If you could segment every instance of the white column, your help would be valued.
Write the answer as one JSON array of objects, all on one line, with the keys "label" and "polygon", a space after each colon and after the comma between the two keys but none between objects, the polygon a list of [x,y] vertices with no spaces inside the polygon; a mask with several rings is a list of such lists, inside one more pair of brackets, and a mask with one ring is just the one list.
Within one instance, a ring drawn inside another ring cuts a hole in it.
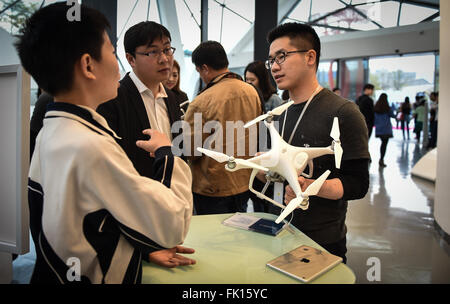
[{"label": "white column", "polygon": [[439,105],[438,124],[437,167],[436,186],[434,208],[434,215],[435,219],[441,228],[448,234],[450,234],[450,152],[450,136],[448,135],[450,127],[450,120],[447,118],[450,117],[450,1],[440,1],[440,66]]}]

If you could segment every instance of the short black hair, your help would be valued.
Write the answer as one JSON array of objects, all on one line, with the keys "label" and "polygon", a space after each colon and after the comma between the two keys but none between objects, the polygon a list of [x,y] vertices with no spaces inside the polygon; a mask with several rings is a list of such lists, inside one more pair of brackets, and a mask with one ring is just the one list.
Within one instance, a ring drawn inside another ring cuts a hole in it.
[{"label": "short black hair", "polygon": [[374,90],[374,85],[372,84],[368,83],[364,85],[363,90],[364,91],[367,89]]},{"label": "short black hair", "polygon": [[336,87],[331,91],[335,92],[341,89],[338,87]]},{"label": "short black hair", "polygon": [[124,46],[125,52],[135,56],[135,52],[137,47],[144,45],[149,46],[157,39],[162,39],[164,36],[169,38],[171,42],[171,37],[170,33],[167,28],[160,24],[152,21],[143,21],[129,28],[126,32],[124,38]]},{"label": "short black hair", "polygon": [[15,44],[22,66],[34,79],[40,88],[52,95],[68,91],[73,87],[74,67],[83,54],[89,54],[97,61],[101,61],[101,52],[104,41],[103,35],[110,25],[105,16],[98,11],[80,4],[80,11],[81,21],[69,21],[66,15],[70,7],[64,2],[58,2],[39,9],[27,20],[21,33],[17,36],[18,40]]},{"label": "short black hair", "polygon": [[192,54],[192,61],[196,67],[198,67],[204,64],[216,70],[221,70],[219,69],[227,68],[229,64],[226,53],[223,47],[219,42],[215,41],[204,41],[200,45],[196,47]]},{"label": "short black hair", "polygon": [[[321,43],[319,38],[315,30],[310,26],[306,24],[298,23],[294,22],[290,22],[279,25],[270,31],[267,36],[267,40],[270,45],[274,40],[286,36],[290,38],[292,44],[299,48],[313,49],[316,53],[316,69],[318,69],[321,52]],[[298,43],[294,42],[298,39]]]}]

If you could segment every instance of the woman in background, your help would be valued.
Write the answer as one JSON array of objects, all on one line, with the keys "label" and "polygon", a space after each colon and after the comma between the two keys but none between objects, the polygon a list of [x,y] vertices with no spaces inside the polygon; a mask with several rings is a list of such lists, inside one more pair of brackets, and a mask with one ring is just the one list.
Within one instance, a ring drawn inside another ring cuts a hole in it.
[{"label": "woman in background", "polygon": [[163,85],[174,92],[176,96],[178,103],[179,103],[183,113],[184,114],[188,107],[189,103],[188,99],[187,94],[180,89],[180,67],[177,61],[173,59],[173,65],[172,70],[168,79],[169,80],[163,81]]},{"label": "woman in background", "polygon": [[379,98],[374,107],[375,117],[375,125],[376,131],[375,136],[381,139],[380,154],[379,167],[386,167],[386,164],[384,162],[384,158],[386,151],[387,146],[389,139],[393,137],[391,118],[395,118],[394,111],[390,106],[388,102],[387,94],[382,93]]},{"label": "woman in background", "polygon": [[255,61],[249,64],[248,64],[244,71],[245,81],[253,85],[260,90],[263,96],[264,106],[264,111],[267,112],[279,106],[282,102],[281,98],[277,94],[277,90],[273,86],[270,81],[268,70],[266,69],[265,64],[261,61]]}]

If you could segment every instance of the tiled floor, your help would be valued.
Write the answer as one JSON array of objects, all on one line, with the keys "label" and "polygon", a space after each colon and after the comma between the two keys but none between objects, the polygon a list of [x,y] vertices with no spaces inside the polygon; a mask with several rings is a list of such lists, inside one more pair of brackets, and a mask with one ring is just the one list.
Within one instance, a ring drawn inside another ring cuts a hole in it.
[{"label": "tiled floor", "polygon": [[386,168],[380,169],[378,164],[380,140],[372,136],[369,147],[373,161],[370,168],[370,186],[369,191],[365,198],[361,200],[350,202],[347,216],[348,238],[348,265],[355,273],[358,283],[367,283],[378,282],[368,280],[368,272],[371,279],[371,269],[375,264],[368,259],[372,257],[378,258],[381,271],[379,283],[450,283],[450,246],[441,239],[434,226],[433,210],[434,194],[434,183],[420,178],[412,177],[410,173],[412,167],[424,152],[414,139],[404,141],[400,132],[394,129],[394,137],[389,141],[385,158]]},{"label": "tiled floor", "polygon": [[[450,246],[442,240],[434,227],[433,212],[434,190],[434,183],[419,178],[411,177],[410,172],[412,167],[424,152],[420,148],[414,139],[403,141],[400,131],[394,130],[394,138],[389,141],[385,158],[386,168],[380,169],[378,165],[380,140],[372,136],[369,144],[373,162],[370,168],[370,190],[364,199],[350,202],[347,217],[347,228],[348,266],[355,272],[357,283],[450,283]],[[32,246],[31,252],[18,258],[13,264],[13,283],[28,283],[31,275],[35,259],[34,246]],[[369,279],[377,278],[373,270],[379,265],[380,271],[379,281],[369,281]]]}]

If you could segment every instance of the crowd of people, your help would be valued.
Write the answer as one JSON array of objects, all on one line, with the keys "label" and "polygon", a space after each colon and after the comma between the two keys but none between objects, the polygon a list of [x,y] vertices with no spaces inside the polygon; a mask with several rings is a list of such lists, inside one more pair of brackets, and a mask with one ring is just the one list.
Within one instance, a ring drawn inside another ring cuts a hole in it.
[{"label": "crowd of people", "polygon": [[386,93],[381,93],[376,103],[372,98],[375,88],[373,84],[367,83],[363,88],[363,94],[357,98],[355,101],[365,118],[369,139],[375,126],[375,136],[381,140],[379,166],[385,168],[384,158],[389,138],[393,137],[392,127],[391,119],[395,119],[397,128],[399,123],[402,131],[403,140],[410,140],[410,121],[414,121],[413,133],[418,144],[421,142],[422,131],[424,130],[424,124],[428,121],[429,125],[428,130],[428,141],[425,148],[430,149],[435,148],[437,143],[437,126],[438,100],[439,102],[438,92],[431,92],[428,97],[431,101],[428,112],[426,105],[427,101],[425,93],[421,92],[417,93],[415,97],[415,103],[411,105],[409,97],[405,97],[404,101],[398,106],[393,102],[388,101],[388,97]]},{"label": "crowd of people", "polygon": [[[364,198],[369,186],[369,161],[368,141],[375,125],[375,135],[382,141],[379,165],[383,166],[388,141],[392,136],[391,117],[396,117],[385,93],[374,103],[372,98],[374,86],[369,84],[364,87],[364,94],[354,103],[342,97],[339,88],[331,91],[321,86],[316,77],[321,51],[320,38],[312,27],[298,23],[281,24],[270,31],[266,37],[270,47],[267,61],[254,61],[246,67],[243,77],[230,71],[227,55],[222,45],[215,41],[202,42],[192,53],[192,61],[205,86],[190,102],[180,83],[180,65],[175,61],[170,32],[163,25],[150,21],[141,22],[129,28],[124,37],[125,53],[131,69],[121,80],[114,48],[107,34],[109,23],[101,13],[81,4],[82,22],[67,22],[65,4],[55,3],[40,9],[29,19],[19,38],[16,47],[22,64],[44,92],[35,106],[31,126],[31,161],[29,177],[30,226],[37,253],[37,259],[31,282],[67,283],[67,257],[78,256],[82,261],[81,281],[93,283],[139,283],[142,275],[142,259],[166,267],[192,265],[198,262],[183,255],[193,253],[194,249],[181,246],[188,232],[192,215],[246,212],[249,198],[253,201],[255,210],[279,214],[281,209],[250,194],[249,187],[250,170],[226,171],[223,165],[196,151],[198,147],[212,148],[235,155],[240,142],[245,144],[244,160],[252,157],[249,151],[251,137],[247,131],[230,141],[224,133],[211,134],[213,129],[227,129],[227,122],[248,122],[290,100],[294,102],[282,115],[273,117],[279,122],[283,140],[294,146],[320,147],[331,141],[329,135],[334,117],[338,117],[343,153],[341,167],[337,170],[332,154],[314,159],[314,174],[311,178],[299,177],[298,181],[303,191],[328,169],[331,173],[316,196],[310,198],[310,208],[306,211],[295,209],[291,223],[328,251],[346,260],[346,228],[345,223],[348,201]],[[400,110],[407,137],[410,114],[414,114],[419,126],[424,114],[418,104],[413,110],[406,99]],[[172,143],[182,135],[183,140],[182,155],[173,154]],[[284,182],[284,204],[294,199],[292,188]],[[437,133],[437,92],[432,96],[435,101],[432,134]],[[261,190],[266,182],[265,174],[259,174],[254,187]],[[174,124],[181,121],[186,128],[175,129]],[[283,91],[282,98],[278,96],[278,89]]]}]

